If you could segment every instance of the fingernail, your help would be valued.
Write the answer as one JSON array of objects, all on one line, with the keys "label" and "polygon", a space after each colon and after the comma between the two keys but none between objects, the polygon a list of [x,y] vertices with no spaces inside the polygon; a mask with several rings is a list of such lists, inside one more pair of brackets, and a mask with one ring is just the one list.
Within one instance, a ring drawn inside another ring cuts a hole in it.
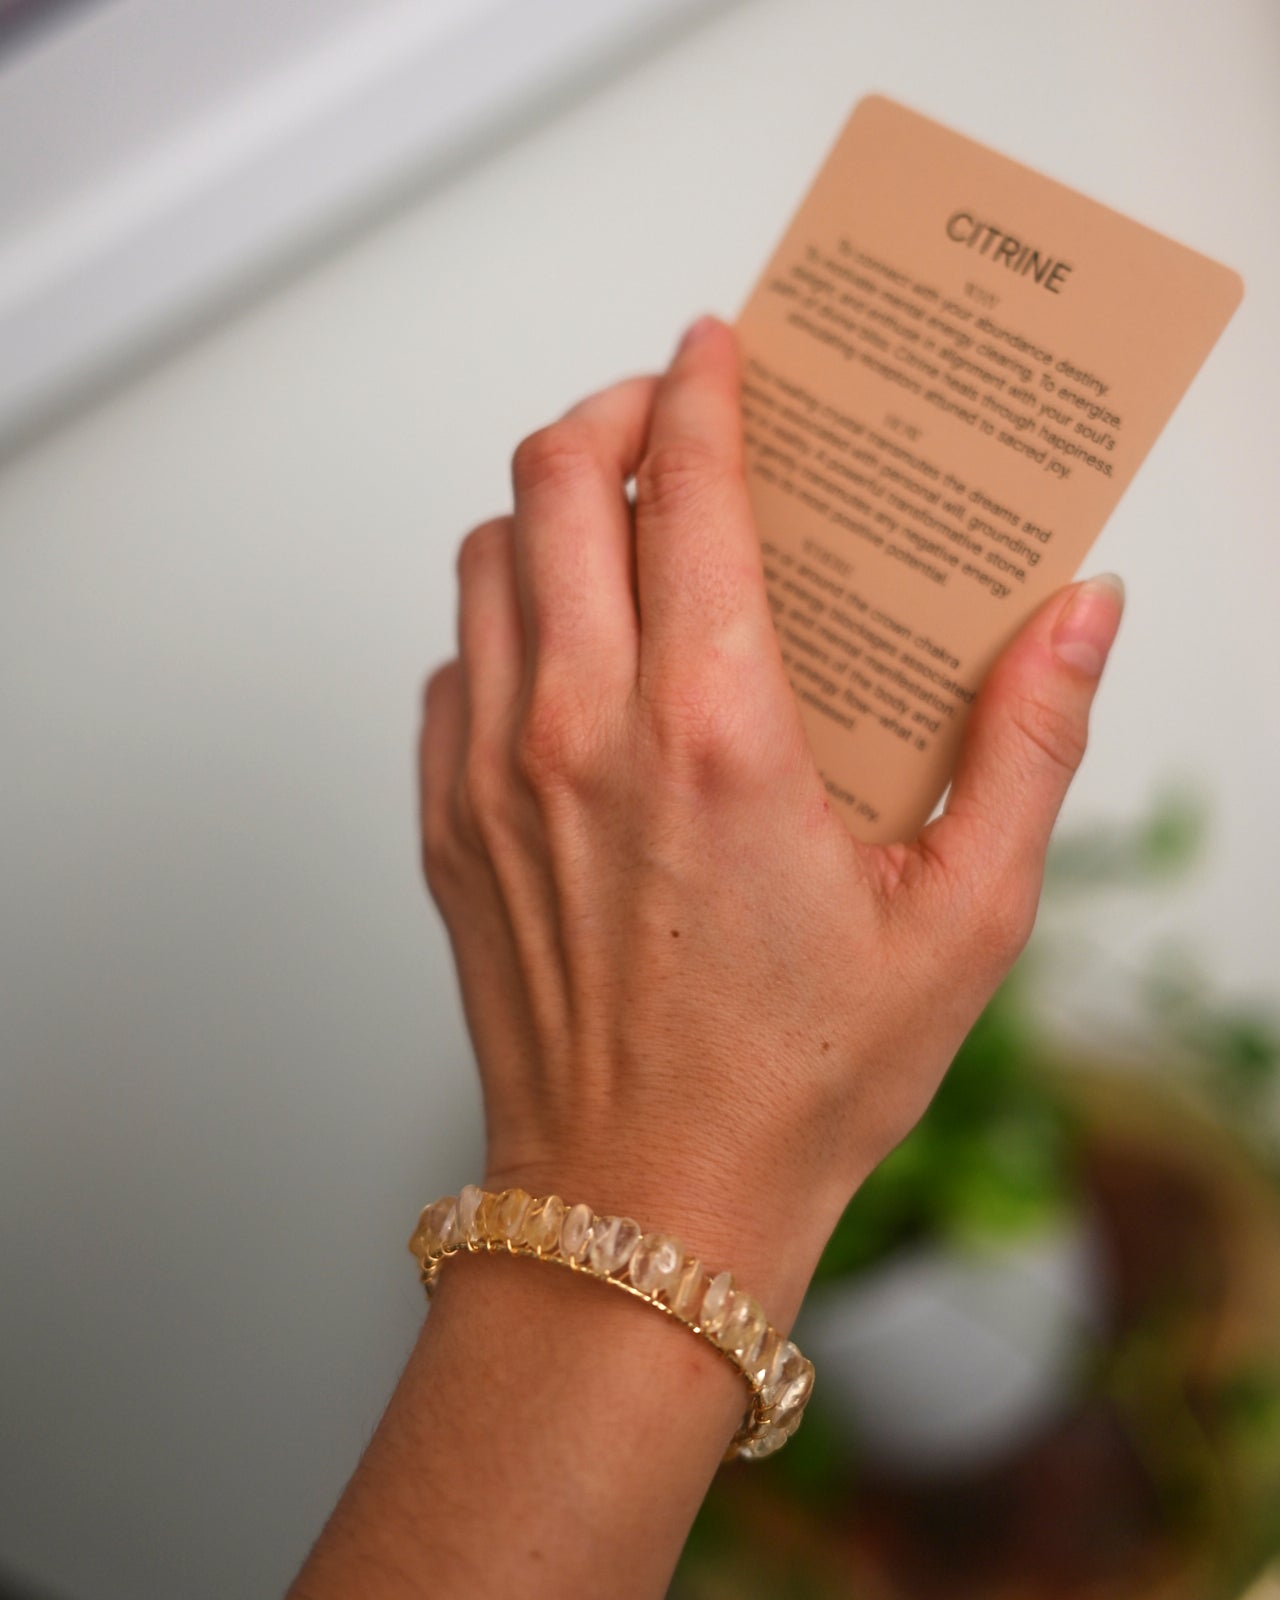
[{"label": "fingernail", "polygon": [[1118,575],[1107,573],[1092,578],[1080,585],[1060,617],[1051,636],[1052,649],[1061,661],[1083,675],[1095,678],[1100,676],[1119,627],[1125,600],[1124,582]]},{"label": "fingernail", "polygon": [[711,315],[703,315],[694,321],[684,333],[677,350],[677,354],[681,354],[698,343],[717,326],[717,319]]}]

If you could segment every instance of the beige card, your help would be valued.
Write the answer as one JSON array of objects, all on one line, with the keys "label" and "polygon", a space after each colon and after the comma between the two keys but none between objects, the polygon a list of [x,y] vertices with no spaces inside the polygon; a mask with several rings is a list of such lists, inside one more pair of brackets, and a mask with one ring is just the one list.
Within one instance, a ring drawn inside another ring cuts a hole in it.
[{"label": "beige card", "polygon": [[1244,287],[1232,270],[878,95],[859,103],[740,317],[749,483],[760,529],[771,603],[786,663],[826,785],[856,835],[872,842],[914,837],[949,782],[967,710],[994,657],[1047,595],[1071,580],[1115,504],[1238,304]]}]

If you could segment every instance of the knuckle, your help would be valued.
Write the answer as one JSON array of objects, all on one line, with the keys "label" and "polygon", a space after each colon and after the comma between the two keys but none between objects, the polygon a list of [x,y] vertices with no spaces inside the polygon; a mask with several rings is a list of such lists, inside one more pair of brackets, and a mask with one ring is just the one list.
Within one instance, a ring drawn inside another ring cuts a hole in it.
[{"label": "knuckle", "polygon": [[1035,925],[1038,907],[1038,886],[1019,881],[1002,884],[987,911],[987,941],[1007,967],[1027,945]]},{"label": "knuckle", "polygon": [[450,830],[454,845],[450,864],[460,882],[468,882],[474,885],[477,866],[484,861],[488,853],[487,830],[482,819],[477,813],[465,765],[458,773],[450,793],[448,802],[452,820]]},{"label": "knuckle", "polygon": [[447,899],[461,886],[464,876],[464,852],[450,806],[443,804],[430,809],[423,818],[421,837],[421,863],[427,886],[438,902]]},{"label": "knuckle", "polygon": [[1035,923],[1038,906],[1038,886],[1006,874],[971,897],[966,913],[958,919],[961,958],[984,989],[992,989],[1001,981],[1029,941]]},{"label": "knuckle", "polygon": [[596,766],[595,741],[588,720],[584,717],[576,695],[559,686],[550,686],[544,681],[534,683],[528,707],[517,735],[515,748],[517,768],[525,783],[537,793],[584,786],[593,776]]},{"label": "knuckle", "polygon": [[1033,747],[1053,766],[1071,775],[1078,768],[1085,752],[1086,732],[1078,718],[1047,700],[1031,695],[1024,695],[1014,702],[1011,713],[1013,724],[1023,739]]},{"label": "knuckle", "polygon": [[705,784],[720,785],[729,781],[740,781],[749,774],[751,748],[747,723],[742,706],[715,669],[705,669],[667,678],[657,688],[650,705],[649,718],[660,754],[674,769],[694,776]]},{"label": "knuckle", "polygon": [[454,753],[441,746],[433,746],[432,729],[438,724],[443,729],[456,714],[460,680],[460,662],[455,658],[432,670],[423,688],[423,720],[420,738],[422,801],[420,828],[420,859],[426,882],[434,898],[441,903],[455,894],[466,882],[468,852],[461,815],[456,802],[457,778]]},{"label": "knuckle", "polygon": [[478,525],[470,530],[460,543],[457,560],[457,572],[464,578],[472,571],[501,550],[509,536],[509,526],[506,518],[494,518]]},{"label": "knuckle", "polygon": [[458,658],[452,658],[433,669],[428,676],[423,687],[422,699],[424,720],[438,713],[442,698],[452,692],[460,669]]},{"label": "knuckle", "polygon": [[513,454],[511,466],[512,481],[518,495],[545,488],[562,488],[572,485],[593,468],[594,459],[589,431],[581,422],[571,418],[564,418],[531,434],[521,441]]},{"label": "knuckle", "polygon": [[461,806],[477,833],[485,833],[487,824],[502,815],[508,807],[511,786],[505,764],[496,752],[487,746],[476,745],[469,749],[463,762]]},{"label": "knuckle", "polygon": [[645,455],[636,473],[637,502],[659,516],[679,516],[699,507],[719,470],[719,458],[709,446],[695,440],[665,442]]}]

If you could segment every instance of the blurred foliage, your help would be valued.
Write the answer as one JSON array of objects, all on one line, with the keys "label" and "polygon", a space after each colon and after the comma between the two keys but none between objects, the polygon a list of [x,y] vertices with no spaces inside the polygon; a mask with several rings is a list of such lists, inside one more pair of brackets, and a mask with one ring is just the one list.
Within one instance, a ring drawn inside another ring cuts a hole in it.
[{"label": "blurred foliage", "polygon": [[1208,800],[1200,790],[1173,785],[1157,796],[1146,815],[1124,824],[1098,824],[1088,829],[1056,837],[1046,865],[1045,884],[1048,893],[1121,887],[1149,888],[1181,877],[1201,857],[1208,837],[1210,810]]},{"label": "blurred foliage", "polygon": [[[1073,1114],[1043,1068],[1053,1052],[1036,1018],[1027,977],[1034,952],[1013,970],[970,1032],[921,1122],[865,1181],[836,1228],[814,1277],[818,1282],[857,1273],[912,1243],[941,1238],[960,1245],[1035,1233],[1077,1203],[1080,1196],[1079,1137]],[[1136,985],[1150,1023],[1149,1044],[1174,1048],[1187,1077],[1210,1097],[1219,1116],[1244,1124],[1255,1144],[1265,1129],[1275,1138],[1276,1118],[1265,1114],[1280,1080],[1280,1029],[1264,1009],[1218,1001],[1200,972],[1180,954],[1166,955]],[[1101,825],[1056,839],[1046,867],[1046,894],[1160,886],[1184,875],[1199,860],[1208,836],[1208,806],[1202,794],[1173,786],[1158,796],[1146,815],[1126,824]]]},{"label": "blurred foliage", "polygon": [[1260,1004],[1218,998],[1206,976],[1183,950],[1164,950],[1157,955],[1143,980],[1142,998],[1153,1024],[1153,1044],[1178,1063],[1186,1080],[1228,1125],[1241,1135],[1274,1172],[1280,1173],[1280,1106],[1275,1099],[1280,1082],[1280,1025],[1272,1012]]},{"label": "blurred foliage", "polygon": [[[978,1019],[919,1125],[866,1180],[842,1217],[819,1264],[815,1282],[863,1274],[905,1247],[941,1240],[962,1246],[1034,1235],[1087,1198],[1087,1128],[1052,1066],[1057,1054],[1039,1021],[1031,978],[1053,973],[1054,948],[1038,938]],[[1171,1280],[1094,1351],[1084,1390],[1116,1420],[1159,1508],[1162,1527],[1186,1557],[1184,1583],[1159,1591],[1223,1600],[1239,1595],[1280,1552],[1280,1353],[1208,1375],[1202,1365],[1205,1309]],[[863,1474],[855,1441],[821,1403],[819,1390],[798,1433],[775,1458],[729,1474],[735,1494],[711,1493],[695,1524],[671,1594],[695,1600],[746,1600],[752,1596],[831,1597],[848,1594],[848,1540]],[[1280,1179],[1280,1026],[1267,1006],[1224,1000],[1187,951],[1166,946],[1133,979],[1143,1057],[1154,1068],[1153,1093],[1186,1088]],[[1155,891],[1174,883],[1199,861],[1208,836],[1209,808],[1200,794],[1171,788],[1138,820],[1059,837],[1046,864],[1046,896],[1050,902],[1117,891]],[[1125,975],[1104,955],[1109,978]]]}]

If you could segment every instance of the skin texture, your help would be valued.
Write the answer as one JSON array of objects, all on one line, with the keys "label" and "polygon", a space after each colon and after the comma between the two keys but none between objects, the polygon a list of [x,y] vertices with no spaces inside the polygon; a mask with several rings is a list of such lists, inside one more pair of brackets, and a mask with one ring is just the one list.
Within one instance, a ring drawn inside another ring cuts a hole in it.
[{"label": "skin texture", "polygon": [[[860,845],[828,804],[779,655],[744,478],[736,341],[727,326],[705,317],[689,331],[666,372],[601,391],[519,446],[513,460],[514,512],[474,529],[459,550],[459,654],[430,677],[420,749],[423,854],[427,881],[450,934],[485,1099],[488,1190],[516,1185],[668,1232],[757,1295],[776,1328],[789,1330],[826,1239],[857,1186],[919,1119],[961,1041],[1031,933],[1050,830],[1085,747],[1089,708],[1121,615],[1122,592],[1113,580],[1072,586],[1050,599],[1000,657],[975,704],[946,808],[913,842]],[[700,1339],[617,1291],[528,1259],[459,1256],[447,1265],[420,1340],[354,1477],[291,1591],[292,1599],[477,1595],[659,1597],[747,1397],[741,1379]]]}]

